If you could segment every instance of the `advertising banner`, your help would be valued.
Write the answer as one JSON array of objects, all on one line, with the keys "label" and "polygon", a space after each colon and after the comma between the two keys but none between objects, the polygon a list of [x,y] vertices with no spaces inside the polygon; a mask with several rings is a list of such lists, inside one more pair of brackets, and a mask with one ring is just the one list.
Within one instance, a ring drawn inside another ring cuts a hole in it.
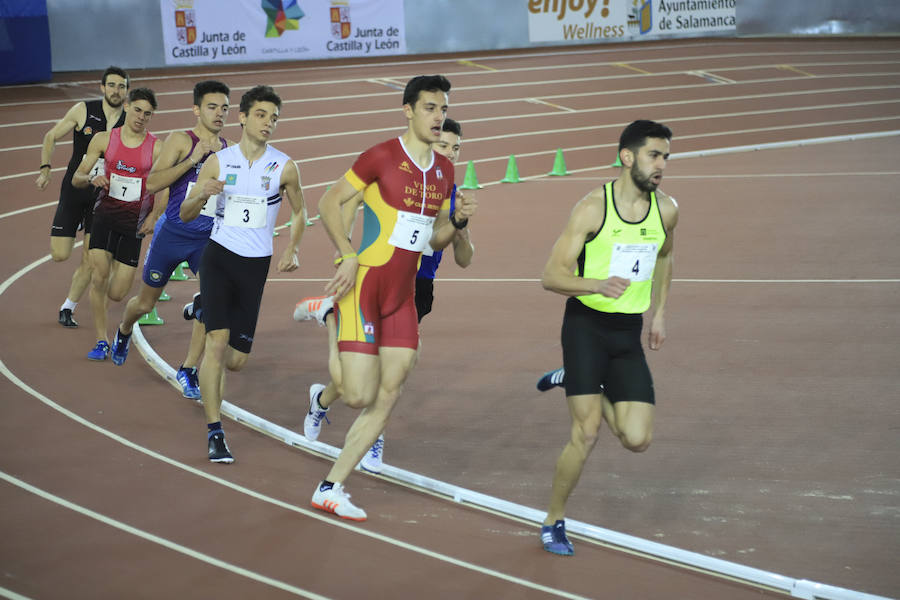
[{"label": "advertising banner", "polygon": [[403,0],[230,0],[226,3],[219,0],[160,0],[166,65],[185,65],[356,57],[401,54],[406,52]]},{"label": "advertising banner", "polygon": [[735,0],[521,0],[528,11],[529,37],[530,42],[547,42],[594,43],[608,41],[631,41],[646,38],[689,36],[705,34],[735,34]]}]

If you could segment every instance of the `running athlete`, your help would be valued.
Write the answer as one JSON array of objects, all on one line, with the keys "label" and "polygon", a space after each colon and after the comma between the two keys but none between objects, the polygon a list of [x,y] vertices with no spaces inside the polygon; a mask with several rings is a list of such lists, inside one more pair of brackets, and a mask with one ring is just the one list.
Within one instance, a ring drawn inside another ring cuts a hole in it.
[{"label": "running athlete", "polygon": [[195,184],[180,208],[180,217],[186,224],[198,218],[207,200],[214,196],[215,214],[211,235],[201,261],[200,296],[203,300],[202,321],[206,330],[206,347],[199,374],[199,382],[207,423],[208,457],[211,462],[232,463],[234,459],[226,443],[220,415],[225,379],[225,369],[238,371],[246,364],[253,342],[262,296],[273,252],[273,232],[283,197],[289,201],[291,208],[291,240],[277,263],[277,271],[291,272],[299,266],[297,251],[305,226],[306,218],[298,168],[291,158],[267,144],[276,127],[282,101],[270,86],[257,86],[244,93],[238,111],[243,134],[239,143],[223,149],[210,156],[201,169]]},{"label": "running athlete", "polygon": [[79,326],[73,317],[73,312],[91,280],[91,268],[88,256],[92,218],[97,189],[79,189],[72,186],[72,177],[82,159],[93,136],[102,131],[106,131],[108,123],[114,123],[113,127],[120,127],[124,122],[122,106],[128,92],[129,76],[123,69],[111,65],[103,74],[100,87],[103,99],[77,102],[44,136],[41,153],[41,163],[36,183],[39,190],[47,189],[51,176],[51,159],[56,143],[71,131],[73,135],[73,151],[61,184],[59,201],[51,228],[51,255],[54,261],[61,262],[69,258],[73,250],[77,229],[83,229],[85,238],[81,262],[74,272],[65,302],[60,307],[58,321],[62,326],[73,328]]},{"label": "running athlete", "polygon": [[574,489],[604,420],[626,449],[643,453],[651,444],[655,399],[652,379],[641,344],[642,314],[652,306],[648,346],[657,351],[666,338],[664,312],[672,277],[674,230],[679,215],[675,200],[658,190],[669,154],[671,131],[665,125],[640,119],[626,127],[619,139],[619,157],[623,166],[620,177],[592,191],[575,205],[566,227],[554,245],[542,276],[542,287],[568,297],[561,333],[566,395],[572,420],[571,436],[557,462],[548,511],[541,534],[544,549],[558,555],[572,555],[574,550],[566,535],[564,517],[567,500]]},{"label": "running athlete", "polygon": [[[333,310],[333,297],[314,297],[301,300],[295,307],[294,319],[298,321],[314,319],[327,328],[329,345],[329,369],[334,376],[327,386],[317,383],[310,386],[310,406],[304,421],[304,435],[314,441],[318,439],[322,423],[331,404],[339,397],[340,365],[336,340],[337,332]],[[415,300],[418,322],[431,311],[433,300],[434,279],[442,256],[442,251],[430,251],[430,245],[423,252],[415,283]],[[458,161],[461,144],[461,125],[449,117],[443,121],[440,139],[431,146],[434,151],[446,157],[454,164]],[[468,227],[456,231],[452,241],[455,262],[464,269],[471,264],[474,248],[470,240]],[[380,473],[383,465],[384,447],[384,437],[382,433],[360,461],[360,467],[369,472]],[[451,195],[450,212],[454,213],[456,189],[455,184]],[[355,209],[345,221],[351,223],[345,230],[351,232]]]},{"label": "running athlete", "polygon": [[[118,365],[123,364],[127,357],[133,325],[142,316],[154,308],[177,265],[186,260],[193,273],[198,274],[200,262],[213,222],[212,216],[203,214],[189,223],[182,222],[179,215],[182,202],[193,185],[206,159],[213,153],[230,145],[219,134],[224,127],[229,107],[229,87],[218,81],[204,81],[196,84],[193,91],[193,109],[198,121],[192,130],[172,132],[164,142],[159,161],[155,163],[147,182],[148,188],[152,191],[169,186],[169,196],[164,215],[157,220],[144,265],[142,283],[139,293],[128,301],[111,350],[111,360]],[[205,336],[202,324],[195,320],[187,356],[175,375],[186,398],[197,399],[201,397],[196,366],[202,353]]]},{"label": "running athlete", "polygon": [[[338,299],[337,317],[339,358],[343,381],[342,398],[349,407],[363,409],[346,435],[344,447],[325,479],[316,486],[311,505],[350,520],[366,520],[366,512],[351,503],[342,483],[382,432],[417,356],[418,330],[414,296],[414,282],[420,255],[428,245],[439,251],[451,242],[457,230],[465,228],[477,205],[460,193],[454,215],[449,214],[454,175],[453,165],[447,158],[432,151],[432,144],[438,142],[448,106],[449,81],[441,75],[415,77],[407,83],[403,97],[403,110],[408,126],[404,134],[366,150],[341,179],[325,193],[319,205],[322,222],[339,253],[337,273],[326,286],[326,293]],[[351,247],[341,215],[342,204],[358,201],[357,191],[363,191],[364,217],[362,241],[358,252]]]},{"label": "running athlete", "polygon": [[[131,287],[138,263],[143,236],[152,232],[154,223],[148,217],[154,205],[154,195],[149,192],[146,185],[148,175],[161,150],[157,137],[145,129],[158,105],[153,91],[146,88],[136,88],[130,92],[124,106],[126,123],[121,127],[95,135],[88,147],[87,153],[73,176],[73,185],[83,188],[91,184],[102,189],[95,206],[89,252],[92,268],[91,304],[98,341],[88,355],[88,359],[102,361],[108,357],[110,349],[107,332],[108,300],[121,301]],[[101,155],[104,159],[106,174],[98,174],[91,178],[91,167]]]}]

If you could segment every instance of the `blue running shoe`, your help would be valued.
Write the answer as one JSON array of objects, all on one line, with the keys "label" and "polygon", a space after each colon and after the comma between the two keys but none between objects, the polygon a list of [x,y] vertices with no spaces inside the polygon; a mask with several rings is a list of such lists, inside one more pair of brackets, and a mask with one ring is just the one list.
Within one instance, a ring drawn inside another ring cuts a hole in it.
[{"label": "blue running shoe", "polygon": [[366,471],[377,474],[381,473],[383,466],[384,440],[384,436],[382,433],[376,440],[373,445],[360,461],[360,467]]},{"label": "blue running shoe", "polygon": [[564,387],[565,371],[564,367],[559,368],[546,373],[538,380],[536,388],[540,391],[547,391],[554,387]]},{"label": "blue running shoe", "polygon": [[87,358],[91,360],[98,361],[106,360],[110,352],[109,344],[106,341],[100,340],[92,350],[87,354]]},{"label": "blue running shoe", "polygon": [[203,322],[202,317],[202,310],[201,293],[198,292],[194,294],[192,302],[185,304],[183,308],[183,318],[186,320],[190,320],[195,319],[200,322]]},{"label": "blue running shoe", "polygon": [[113,363],[118,366],[123,365],[127,358],[130,342],[131,335],[124,336],[118,328],[110,353],[111,358]]},{"label": "blue running shoe", "polygon": [[566,536],[564,520],[558,520],[552,525],[543,525],[541,529],[541,539],[544,550],[554,554],[565,556],[570,556],[574,554],[574,550],[573,546]]},{"label": "blue running shoe", "polygon": [[201,393],[199,387],[198,372],[196,367],[186,368],[182,366],[178,370],[176,374],[176,378],[182,388],[183,397],[190,399],[201,400]]}]

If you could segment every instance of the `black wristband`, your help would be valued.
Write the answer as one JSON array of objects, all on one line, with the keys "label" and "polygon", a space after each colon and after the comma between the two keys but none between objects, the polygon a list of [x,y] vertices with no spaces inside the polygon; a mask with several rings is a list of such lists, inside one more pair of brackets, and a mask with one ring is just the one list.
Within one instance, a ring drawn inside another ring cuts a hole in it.
[{"label": "black wristband", "polygon": [[450,213],[449,219],[452,225],[458,230],[462,230],[467,226],[468,222],[468,218],[464,219],[461,221],[456,220],[453,213]]},{"label": "black wristband", "polygon": [[48,163],[46,164],[42,164],[39,168],[39,170],[41,170],[46,167],[47,168],[49,169],[52,168],[50,164]]}]

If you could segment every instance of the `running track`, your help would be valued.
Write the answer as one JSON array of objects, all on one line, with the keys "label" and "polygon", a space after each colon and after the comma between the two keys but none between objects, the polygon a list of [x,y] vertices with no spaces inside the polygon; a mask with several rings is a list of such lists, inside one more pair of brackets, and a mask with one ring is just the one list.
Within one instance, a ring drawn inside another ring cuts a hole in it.
[{"label": "running track", "polygon": [[[311,216],[325,187],[339,177],[361,150],[403,130],[397,87],[417,73],[442,72],[453,81],[450,115],[464,123],[463,161],[474,160],[482,188],[472,226],[477,258],[466,272],[445,264],[436,287],[435,312],[422,324],[423,353],[387,433],[387,463],[530,507],[543,508],[555,460],[569,427],[560,392],[539,394],[534,377],[558,364],[562,298],[542,291],[536,279],[574,201],[609,176],[619,130],[636,117],[664,121],[676,132],[663,188],[681,203],[667,343],[650,357],[660,401],[654,446],[644,455],[629,455],[604,434],[570,503],[570,518],[787,576],[888,596],[900,596],[900,501],[898,383],[900,280],[896,159],[900,126],[900,43],[891,39],[687,41],[359,62],[292,64],[133,73],[134,83],[156,89],[161,105],[150,126],[158,134],[191,125],[190,88],[199,78],[216,77],[231,85],[233,103],[255,83],[273,84],[286,101],[273,143],[298,161]],[[83,359],[93,342],[86,298],[77,311],[81,329],[63,330],[54,320],[78,256],[59,266],[48,260],[47,236],[62,170],[43,194],[33,186],[42,135],[74,101],[94,94],[96,73],[60,74],[53,84],[0,89],[1,177],[7,191],[0,221],[1,369],[0,596],[36,598],[250,597],[731,598],[779,597],[777,593],[578,539],[574,559],[555,559],[539,549],[535,525],[454,503],[382,478],[354,475],[347,487],[371,517],[359,526],[307,509],[313,487],[327,469],[326,460],[234,423],[225,424],[238,462],[229,467],[206,463],[201,409],[175,392],[135,351],[123,369]],[[324,330],[289,319],[297,298],[319,293],[331,270],[329,245],[319,225],[309,228],[301,246],[301,270],[269,280],[251,361],[242,373],[228,375],[229,401],[294,431],[301,426],[308,384],[326,378]],[[173,301],[159,305],[166,326],[143,329],[150,344],[173,366],[183,358],[189,330],[177,314],[196,289],[195,280],[168,286]],[[338,447],[353,414],[338,406],[321,439]],[[557,148],[563,149],[570,176],[547,178]],[[513,153],[524,183],[499,184]],[[64,165],[71,146],[60,143],[53,164]],[[233,113],[225,136],[240,137]]]}]

